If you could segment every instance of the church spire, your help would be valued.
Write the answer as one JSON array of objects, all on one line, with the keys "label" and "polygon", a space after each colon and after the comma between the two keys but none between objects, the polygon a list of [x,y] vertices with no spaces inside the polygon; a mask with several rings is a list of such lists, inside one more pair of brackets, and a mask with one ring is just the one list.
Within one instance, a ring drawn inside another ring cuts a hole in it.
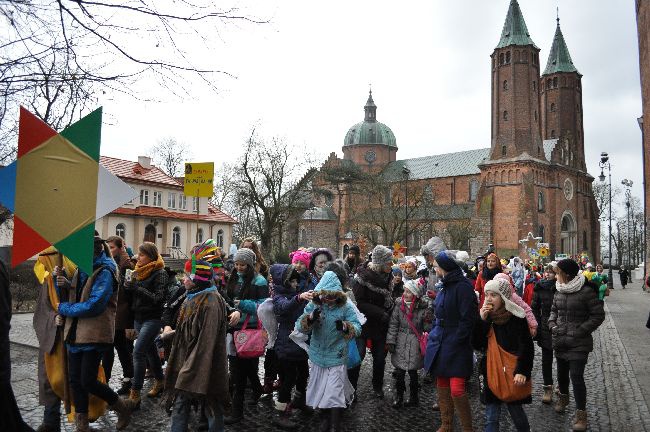
[{"label": "church spire", "polygon": [[561,72],[578,72],[573,63],[567,46],[561,30],[558,15],[556,31],[546,67],[542,75],[548,75]]},{"label": "church spire", "polygon": [[369,96],[365,106],[364,105],[365,116],[364,121],[369,122],[375,122],[376,120],[376,114],[377,106],[376,106],[372,97],[372,89],[370,89],[369,92]]},{"label": "church spire", "polygon": [[522,46],[531,45],[536,48],[537,48],[531,38],[529,33],[519,5],[517,0],[511,0],[509,8],[502,32],[501,38],[496,48],[503,48],[512,45],[517,45]]}]

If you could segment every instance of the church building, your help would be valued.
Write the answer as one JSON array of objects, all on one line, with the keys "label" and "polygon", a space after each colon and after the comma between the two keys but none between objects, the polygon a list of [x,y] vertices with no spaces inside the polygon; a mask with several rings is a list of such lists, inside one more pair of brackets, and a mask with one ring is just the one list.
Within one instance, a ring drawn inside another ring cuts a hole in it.
[{"label": "church building", "polygon": [[[600,228],[591,185],[594,179],[586,170],[584,144],[581,75],[573,63],[558,20],[555,34],[545,69],[540,68],[539,49],[532,40],[517,0],[511,0],[500,38],[491,56],[491,132],[490,147],[398,161],[397,139],[389,127],[378,121],[376,105],[371,91],[364,109],[364,120],[350,128],[344,138],[342,160],[332,153],[319,172],[331,166],[354,166],[365,173],[380,174],[392,183],[386,202],[394,202],[396,195],[404,195],[397,205],[402,206],[406,227],[400,226],[402,237],[400,243],[407,246],[409,254],[415,254],[430,235],[441,235],[451,247],[469,249],[473,255],[481,253],[492,243],[500,256],[526,255],[518,241],[531,232],[550,245],[551,254],[575,255],[585,251],[592,260],[599,260]],[[313,181],[321,189],[329,187],[334,191],[330,197],[313,198],[315,205],[304,213],[298,224],[298,246],[328,246],[340,254],[362,234],[372,242],[387,243],[397,239],[385,232],[374,237],[363,230],[355,216],[365,207],[378,205],[349,183],[332,187],[330,178],[317,174]]]}]

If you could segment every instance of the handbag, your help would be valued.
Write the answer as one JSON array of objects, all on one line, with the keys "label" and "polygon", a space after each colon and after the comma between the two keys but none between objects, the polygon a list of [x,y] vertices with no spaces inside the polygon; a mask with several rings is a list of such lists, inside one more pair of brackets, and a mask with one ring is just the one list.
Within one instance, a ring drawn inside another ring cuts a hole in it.
[{"label": "handbag", "polygon": [[264,355],[268,341],[268,333],[262,328],[260,319],[257,320],[257,328],[253,329],[246,329],[251,315],[248,315],[244,322],[241,330],[235,331],[233,337],[238,358],[257,358]]},{"label": "handbag", "polygon": [[361,360],[360,355],[355,338],[352,338],[348,343],[347,369],[351,369],[356,367],[361,364]]},{"label": "handbag", "polygon": [[514,372],[517,362],[517,356],[506,351],[499,346],[493,328],[490,328],[488,335],[487,364],[486,370],[487,376],[487,383],[489,388],[496,398],[504,402],[512,402],[524,399],[528,397],[532,394],[532,380],[528,379],[524,385],[515,385],[514,380]]},{"label": "handbag", "polygon": [[418,332],[411,320],[406,312],[402,311],[405,315],[407,322],[417,338],[419,343],[421,356],[426,356],[427,343],[429,332],[421,332],[423,333]]}]

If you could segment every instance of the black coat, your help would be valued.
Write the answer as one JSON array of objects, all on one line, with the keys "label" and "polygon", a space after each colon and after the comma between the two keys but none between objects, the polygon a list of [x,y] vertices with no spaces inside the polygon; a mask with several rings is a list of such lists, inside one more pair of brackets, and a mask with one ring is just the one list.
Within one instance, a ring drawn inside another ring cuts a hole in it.
[{"label": "black coat", "polygon": [[[522,374],[530,381],[533,367],[534,357],[534,345],[529,330],[527,322],[525,318],[519,318],[513,315],[505,324],[499,325],[493,324],[490,320],[486,321],[479,319],[474,328],[473,341],[474,348],[485,353],[486,353],[488,344],[488,334],[491,327],[493,328],[498,345],[506,351],[517,356],[517,363],[514,374]],[[487,384],[487,356],[484,354],[479,366],[479,372],[483,377],[483,390],[485,398],[485,403],[496,403],[500,401],[490,390]],[[511,402],[517,404],[528,404],[532,402],[532,396],[529,396],[519,401]]]},{"label": "black coat", "polygon": [[366,264],[358,268],[357,273],[352,283],[352,288],[358,309],[366,316],[367,322],[363,325],[362,330],[361,337],[366,338],[385,338],[387,334],[390,316],[393,304],[392,293],[390,290],[391,275],[378,273],[368,268]]},{"label": "black coat", "polygon": [[598,288],[586,281],[579,291],[567,294],[559,291],[555,294],[548,324],[552,332],[552,343],[556,357],[566,360],[586,360],[589,352],[593,351],[593,339],[591,334],[601,325],[605,317],[603,302],[598,299]]},{"label": "black coat", "polygon": [[548,320],[550,316],[554,296],[556,292],[555,284],[555,280],[544,280],[535,283],[533,299],[531,304],[531,308],[538,323],[536,339],[537,343],[541,348],[552,350],[552,336],[548,324]]},{"label": "black coat", "polygon": [[163,268],[152,272],[150,276],[144,280],[138,281],[134,279],[131,285],[126,284],[125,289],[131,292],[133,296],[131,307],[134,314],[134,319],[141,322],[153,319],[161,319],[164,305],[168,290],[169,277],[167,273]]}]

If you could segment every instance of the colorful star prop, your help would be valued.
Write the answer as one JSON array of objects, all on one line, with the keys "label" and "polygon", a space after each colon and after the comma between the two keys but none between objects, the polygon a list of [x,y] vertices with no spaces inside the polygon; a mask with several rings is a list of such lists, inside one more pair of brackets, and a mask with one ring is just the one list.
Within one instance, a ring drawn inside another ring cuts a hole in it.
[{"label": "colorful star prop", "polygon": [[14,213],[14,227],[12,257],[12,267],[52,245],[86,272],[92,273],[94,225],[95,221],[136,196],[136,192],[99,164],[102,112],[100,108],[58,133],[21,106],[20,116],[17,160],[0,171],[0,204]]},{"label": "colorful star prop", "polygon": [[532,233],[530,231],[525,239],[519,240],[519,243],[526,247],[526,248],[530,250],[531,249],[536,250],[538,247],[538,243],[543,239],[540,237],[534,237]]}]

